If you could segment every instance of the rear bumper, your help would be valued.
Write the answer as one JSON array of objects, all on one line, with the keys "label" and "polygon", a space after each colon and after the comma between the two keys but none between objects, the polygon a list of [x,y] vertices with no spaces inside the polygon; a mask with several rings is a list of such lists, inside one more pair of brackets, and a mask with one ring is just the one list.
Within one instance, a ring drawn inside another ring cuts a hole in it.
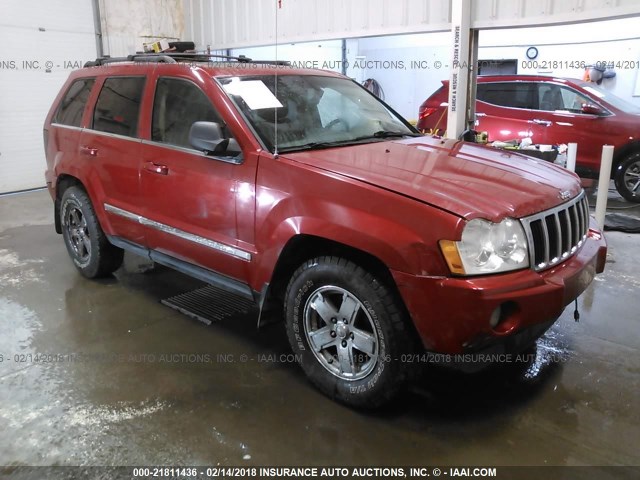
[{"label": "rear bumper", "polygon": [[[393,275],[425,348],[430,351],[446,353],[457,353],[481,351],[500,344],[521,350],[541,335],[560,315],[566,306],[579,296],[588,286],[596,274],[604,270],[607,248],[605,239],[592,220],[585,244],[575,255],[563,263],[542,272],[536,272],[530,269],[509,273],[476,278],[422,277],[394,271]],[[491,328],[489,321],[493,312],[500,307],[503,319],[495,329]]]}]

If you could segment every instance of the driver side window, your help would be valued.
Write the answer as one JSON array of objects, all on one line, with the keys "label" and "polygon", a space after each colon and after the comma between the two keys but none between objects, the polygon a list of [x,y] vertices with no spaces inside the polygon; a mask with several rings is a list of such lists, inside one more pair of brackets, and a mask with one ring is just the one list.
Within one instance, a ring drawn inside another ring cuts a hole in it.
[{"label": "driver side window", "polygon": [[590,100],[586,97],[571,89],[567,88],[561,87],[561,92],[565,109],[572,113],[582,113],[582,106],[585,104],[591,104]]},{"label": "driver side window", "polygon": [[560,112],[581,113],[582,105],[589,103],[589,100],[572,89],[557,85],[541,83],[538,88],[540,110],[556,112]]},{"label": "driver side window", "polygon": [[236,155],[241,152],[237,143],[230,134],[220,116],[202,90],[197,86],[189,81],[180,79],[163,77],[158,80],[155,93],[152,124],[152,140],[158,142],[191,149],[195,148],[189,142],[189,133],[192,125],[197,121],[215,122],[220,124],[225,138],[230,139],[226,155]]}]

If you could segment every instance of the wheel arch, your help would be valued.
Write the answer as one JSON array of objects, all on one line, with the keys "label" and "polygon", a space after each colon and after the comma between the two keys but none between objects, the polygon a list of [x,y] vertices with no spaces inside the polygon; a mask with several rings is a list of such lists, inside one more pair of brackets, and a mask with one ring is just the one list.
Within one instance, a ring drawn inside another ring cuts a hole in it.
[{"label": "wheel arch", "polygon": [[282,320],[284,300],[286,289],[293,273],[306,261],[321,256],[331,256],[345,258],[366,270],[384,284],[395,298],[404,315],[407,320],[406,325],[413,340],[419,345],[419,335],[413,323],[409,312],[390,270],[384,262],[373,254],[340,242],[311,234],[298,234],[291,237],[281,251],[273,271],[270,282],[265,290],[263,290],[260,302],[261,314],[258,326],[266,324],[264,312],[269,311],[270,316]]},{"label": "wheel arch", "polygon": [[366,269],[375,276],[386,283],[396,285],[388,268],[382,260],[370,253],[334,240],[309,234],[297,234],[290,238],[283,248],[275,265],[270,284],[273,287],[280,283],[285,283],[284,289],[291,275],[301,264],[310,259],[320,256],[336,256],[348,259]]},{"label": "wheel arch", "polygon": [[618,167],[623,160],[630,155],[636,153],[640,153],[640,139],[635,139],[615,150],[613,160],[611,172],[611,178],[614,178]]},{"label": "wheel arch", "polygon": [[60,209],[62,197],[65,191],[72,186],[77,186],[81,188],[86,192],[87,190],[81,181],[75,176],[67,174],[62,174],[57,177],[55,190],[56,192],[56,196],[54,202],[54,224],[56,233],[62,234],[62,227],[60,217]]}]

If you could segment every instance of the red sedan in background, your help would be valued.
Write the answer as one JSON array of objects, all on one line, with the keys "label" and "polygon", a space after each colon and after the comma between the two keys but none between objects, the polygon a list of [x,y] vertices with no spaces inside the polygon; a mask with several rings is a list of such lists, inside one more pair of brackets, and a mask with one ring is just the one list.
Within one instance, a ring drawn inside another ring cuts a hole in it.
[{"label": "red sedan in background", "polygon": [[[476,130],[488,132],[489,141],[505,141],[530,137],[534,143],[556,145],[574,142],[578,144],[577,161],[577,172],[583,176],[594,177],[599,170],[602,146],[606,144],[615,146],[612,173],[618,192],[629,201],[640,202],[640,108],[615,96],[605,89],[584,81],[535,75],[479,76],[477,82]],[[446,128],[448,97],[448,81],[442,81],[443,85],[420,106],[418,127],[421,131],[442,134]]]}]

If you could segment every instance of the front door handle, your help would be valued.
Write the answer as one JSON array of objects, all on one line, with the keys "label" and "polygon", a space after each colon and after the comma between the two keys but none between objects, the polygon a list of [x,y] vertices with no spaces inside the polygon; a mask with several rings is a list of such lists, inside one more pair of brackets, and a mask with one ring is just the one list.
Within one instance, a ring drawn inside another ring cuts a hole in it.
[{"label": "front door handle", "polygon": [[551,126],[552,124],[552,122],[547,120],[539,119],[533,119],[533,123],[535,123],[540,125]]},{"label": "front door handle", "polygon": [[145,162],[143,166],[145,170],[149,171],[150,172],[162,175],[168,175],[169,169],[166,165],[162,165],[156,164],[152,162]]},{"label": "front door handle", "polygon": [[98,153],[98,149],[87,146],[81,146],[80,148],[80,152],[84,155],[85,155],[93,157],[97,157]]}]

